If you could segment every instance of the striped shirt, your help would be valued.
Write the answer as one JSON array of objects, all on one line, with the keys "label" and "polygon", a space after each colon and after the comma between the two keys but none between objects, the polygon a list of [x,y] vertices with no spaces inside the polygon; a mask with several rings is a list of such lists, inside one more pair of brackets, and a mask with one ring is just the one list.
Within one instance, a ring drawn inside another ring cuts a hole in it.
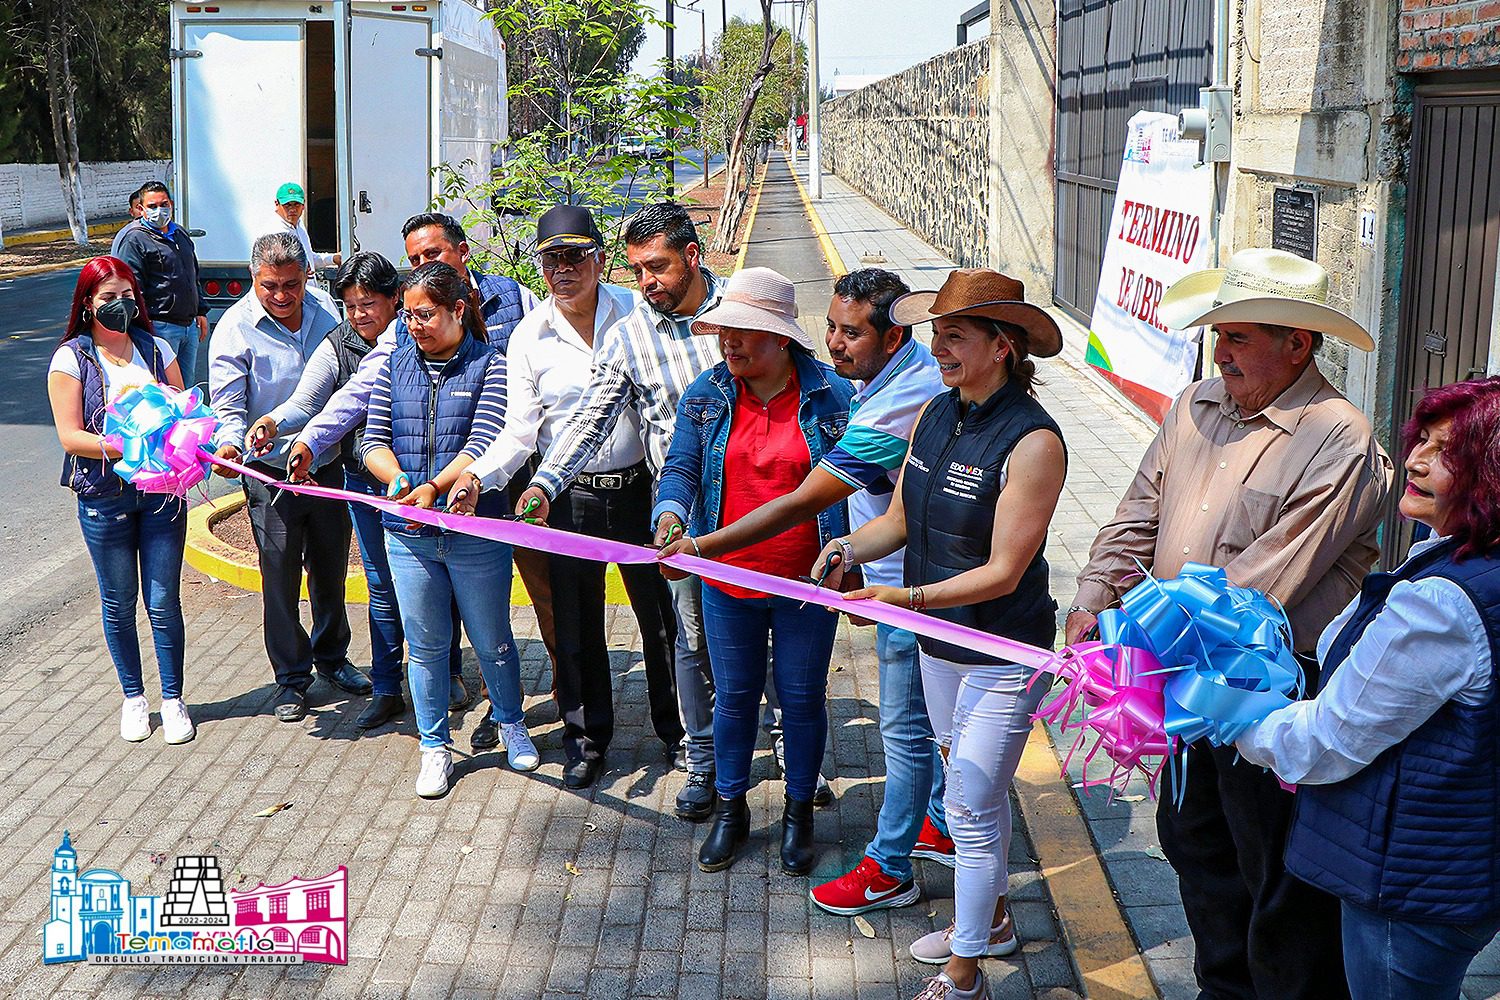
[{"label": "striped shirt", "polygon": [[702,272],[708,286],[704,302],[693,315],[669,315],[658,312],[644,299],[624,318],[601,334],[602,342],[596,351],[590,380],[577,409],[557,433],[531,483],[553,499],[569,486],[604,444],[621,415],[633,404],[642,420],[646,458],[653,477],[659,475],[670,447],[679,399],[698,375],[721,361],[717,338],[692,334],[691,321],[719,304],[723,282],[705,268]]},{"label": "striped shirt", "polygon": [[[506,406],[506,367],[504,355],[495,350],[489,357],[468,437],[459,454],[474,459],[479,457],[494,440],[503,426]],[[367,456],[377,448],[392,449],[391,388],[391,366],[388,358],[376,375],[369,399],[369,412],[361,457]],[[428,471],[419,469],[403,469],[408,475],[426,475]],[[430,365],[429,360],[422,356],[423,361]]]}]

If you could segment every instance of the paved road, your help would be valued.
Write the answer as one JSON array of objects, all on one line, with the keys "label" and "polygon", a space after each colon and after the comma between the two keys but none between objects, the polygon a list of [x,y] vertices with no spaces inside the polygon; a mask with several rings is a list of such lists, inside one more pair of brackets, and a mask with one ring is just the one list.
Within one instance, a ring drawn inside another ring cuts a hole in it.
[{"label": "paved road", "polygon": [[[703,175],[702,168],[702,152],[695,149],[682,151],[689,163],[677,162],[675,178],[680,188],[700,181]],[[633,211],[639,208],[646,199],[648,179],[644,177],[620,180],[614,187],[616,193],[631,197],[626,211]],[[720,154],[712,154],[709,159],[710,172],[716,171],[724,162],[724,156]],[[614,212],[606,213],[613,216]]]}]

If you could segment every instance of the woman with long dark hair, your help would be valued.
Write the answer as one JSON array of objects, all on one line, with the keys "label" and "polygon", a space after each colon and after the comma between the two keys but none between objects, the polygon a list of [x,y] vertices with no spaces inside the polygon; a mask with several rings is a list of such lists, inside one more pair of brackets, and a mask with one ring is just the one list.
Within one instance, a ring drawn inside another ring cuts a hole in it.
[{"label": "woman with long dark hair", "polygon": [[195,731],[182,699],[185,634],[179,590],[187,523],[186,501],[165,495],[145,495],[114,472],[110,464],[121,455],[103,439],[105,407],[126,392],[157,382],[181,389],[184,382],[172,349],[158,337],[143,308],[143,293],[132,270],[120,259],[103,255],[83,267],[76,284],[67,329],[48,366],[47,388],[54,421],[65,454],[61,482],[77,494],[78,516],[100,589],[104,635],[124,693],[120,724],[121,738],[138,743],[151,735],[150,710],[145,693],[136,624],[137,604],[144,584],[147,615],[151,623],[161,683],[161,718],[165,741],[174,745],[191,741]]}]

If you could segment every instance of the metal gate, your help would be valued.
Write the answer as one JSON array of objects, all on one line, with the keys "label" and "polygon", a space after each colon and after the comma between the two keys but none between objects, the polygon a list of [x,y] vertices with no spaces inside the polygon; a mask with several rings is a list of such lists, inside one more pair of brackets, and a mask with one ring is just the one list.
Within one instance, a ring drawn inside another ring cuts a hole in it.
[{"label": "metal gate", "polygon": [[[1493,369],[1492,350],[1500,218],[1500,80],[1483,85],[1417,87],[1415,94],[1405,253],[1402,282],[1395,396],[1391,407],[1393,456],[1399,462],[1401,429],[1425,389],[1485,375]],[[1410,527],[1398,519],[1394,510],[1399,488],[1395,492],[1383,551],[1387,559],[1398,563],[1410,540]]]},{"label": "metal gate", "polygon": [[1119,176],[1128,120],[1139,110],[1170,112],[1198,104],[1198,89],[1212,82],[1212,0],[1059,0],[1058,47],[1054,300],[1085,323],[1093,309],[1108,224]]}]

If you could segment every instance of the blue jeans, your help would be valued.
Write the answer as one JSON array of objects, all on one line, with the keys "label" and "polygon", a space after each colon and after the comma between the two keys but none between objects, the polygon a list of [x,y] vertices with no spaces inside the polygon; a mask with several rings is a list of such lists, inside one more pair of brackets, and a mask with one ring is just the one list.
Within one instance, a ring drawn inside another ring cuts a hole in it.
[{"label": "blue jeans", "polygon": [[170,323],[163,320],[154,320],[155,335],[171,347],[178,360],[184,385],[190,387],[195,384],[196,364],[200,343],[199,338],[200,332],[196,322],[185,325]]},{"label": "blue jeans", "polygon": [[924,818],[930,817],[941,833],[948,834],[943,802],[945,788],[944,769],[925,703],[916,637],[910,632],[878,623],[876,627],[876,647],[879,669],[879,723],[886,769],[885,787],[875,835],[865,852],[889,876],[904,881],[913,876],[910,853],[920,833]]},{"label": "blue jeans", "polygon": [[1466,971],[1477,954],[1486,947],[1500,929],[1500,916],[1468,924],[1444,924],[1392,918],[1341,900],[1342,936],[1345,972],[1353,1000],[1458,1000]]},{"label": "blue jeans", "polygon": [[[380,695],[401,695],[401,666],[404,638],[397,598],[386,550],[382,514],[374,508],[364,504],[351,502],[349,507],[369,593],[368,618],[372,649],[371,679],[374,693]],[[460,630],[456,604],[450,609],[453,625],[448,661],[451,676],[459,676],[461,672]],[[383,497],[384,491],[364,477],[345,470],[344,485],[348,491]]]},{"label": "blue jeans", "polygon": [[780,706],[784,733],[786,797],[807,802],[813,797],[827,734],[825,689],[838,618],[815,604],[800,609],[797,602],[781,597],[746,599],[731,597],[708,583],[702,586],[702,611],[714,682],[713,734],[717,792],[727,798],[746,794],[767,672],[767,639],[771,646],[771,668]]},{"label": "blue jeans", "polygon": [[83,536],[93,563],[100,591],[105,639],[126,698],[144,695],[142,664],[136,625],[137,601],[144,586],[146,611],[151,622],[163,700],[182,697],[185,632],[180,600],[180,580],[187,525],[186,503],[163,495],[145,495],[129,487],[124,493],[112,497],[78,498],[78,514]]},{"label": "blue jeans", "polygon": [[460,534],[418,535],[387,531],[386,547],[408,645],[408,679],[422,748],[439,748],[451,743],[448,712],[451,677],[447,662],[453,631],[450,609],[456,599],[464,628],[468,631],[492,704],[492,718],[500,724],[520,722],[523,717],[518,653],[509,620],[509,599],[513,567],[511,546]]}]

